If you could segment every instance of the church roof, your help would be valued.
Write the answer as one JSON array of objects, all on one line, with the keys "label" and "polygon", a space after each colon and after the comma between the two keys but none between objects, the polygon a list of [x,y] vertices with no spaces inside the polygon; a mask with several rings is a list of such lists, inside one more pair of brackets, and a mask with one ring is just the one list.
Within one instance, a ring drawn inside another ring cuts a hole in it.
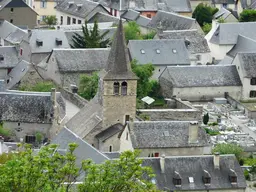
[{"label": "church roof", "polygon": [[122,22],[120,19],[119,25],[114,38],[110,52],[107,63],[106,69],[107,73],[105,77],[102,79],[107,80],[118,80],[137,79],[136,75],[131,71],[130,63],[129,61],[128,52],[125,41]]}]

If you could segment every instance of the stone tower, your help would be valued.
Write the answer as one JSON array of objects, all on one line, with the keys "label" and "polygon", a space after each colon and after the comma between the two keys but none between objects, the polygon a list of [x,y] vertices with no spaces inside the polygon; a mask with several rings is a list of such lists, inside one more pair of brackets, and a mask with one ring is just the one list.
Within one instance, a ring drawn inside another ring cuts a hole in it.
[{"label": "stone tower", "polygon": [[114,38],[112,44],[111,50],[108,59],[106,69],[106,74],[103,78],[103,127],[105,128],[117,123],[125,124],[126,120],[127,121],[133,120],[135,118],[136,108],[136,98],[137,80],[137,76],[132,72],[128,56],[128,49],[127,51],[124,35],[122,22],[120,19],[119,25]]}]

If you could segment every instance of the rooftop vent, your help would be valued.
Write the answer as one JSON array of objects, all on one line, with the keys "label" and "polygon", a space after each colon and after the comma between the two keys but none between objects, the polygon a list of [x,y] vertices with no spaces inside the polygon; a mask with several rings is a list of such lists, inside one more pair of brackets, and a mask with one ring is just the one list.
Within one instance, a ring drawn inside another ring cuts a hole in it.
[{"label": "rooftop vent", "polygon": [[56,45],[58,46],[62,45],[62,40],[58,38],[56,38],[55,42],[56,40]]},{"label": "rooftop vent", "polygon": [[145,50],[143,49],[139,50],[141,51],[141,54],[145,54]]},{"label": "rooftop vent", "polygon": [[37,39],[36,42],[37,46],[43,46],[43,41],[39,39]]},{"label": "rooftop vent", "polygon": [[0,55],[0,61],[4,61],[4,56],[2,55]]},{"label": "rooftop vent", "polygon": [[156,49],[156,53],[159,54],[160,54],[160,50],[158,49]]},{"label": "rooftop vent", "polygon": [[176,49],[172,49],[172,51],[175,55],[177,52],[177,50]]}]

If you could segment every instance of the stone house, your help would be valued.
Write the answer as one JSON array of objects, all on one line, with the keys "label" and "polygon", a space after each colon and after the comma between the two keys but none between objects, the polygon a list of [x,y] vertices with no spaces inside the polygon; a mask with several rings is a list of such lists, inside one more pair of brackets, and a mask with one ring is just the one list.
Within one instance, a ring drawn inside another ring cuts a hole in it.
[{"label": "stone house", "polygon": [[188,50],[191,63],[191,65],[203,65],[207,64],[212,63],[212,59],[211,52],[209,48],[208,44],[203,34],[199,31],[195,29],[191,29],[187,30],[183,30],[163,31],[162,33],[158,33],[154,38],[155,39],[167,39],[172,40],[179,39],[183,39]]},{"label": "stone house", "polygon": [[185,44],[185,41],[181,39],[167,40],[162,39],[164,40],[130,40],[128,44],[129,53],[131,61],[132,60],[137,60],[139,65],[140,64],[145,64],[152,63],[155,68],[152,78],[158,80],[158,78],[167,66],[171,66],[190,65],[190,63],[189,54]]},{"label": "stone house", "polygon": [[54,81],[58,85],[62,87],[68,87],[72,84],[79,85],[80,77],[81,74],[91,74],[94,72],[100,71],[106,67],[106,64],[109,53],[109,48],[100,48],[98,49],[53,49],[50,55],[43,60],[38,66],[38,71],[45,79],[49,79]]},{"label": "stone house", "polygon": [[245,192],[247,185],[244,176],[243,171],[234,155],[205,155],[203,156],[192,156],[184,157],[186,156],[178,157],[174,156],[162,157],[154,157],[144,158],[143,161],[142,166],[151,166],[156,176],[152,180],[156,185],[159,190],[170,191],[186,191],[193,192],[191,191],[228,192]]},{"label": "stone house", "polygon": [[235,65],[216,65],[214,66],[190,66],[168,67],[166,68],[159,78],[159,80],[164,96],[168,98],[175,96],[184,100],[195,101],[209,101],[216,97],[224,97],[226,91],[232,97],[239,100],[241,96],[242,87],[242,83]]},{"label": "stone house", "polygon": [[37,13],[28,5],[22,0],[2,0],[0,3],[0,18],[8,21],[13,24],[17,26],[21,26],[30,28],[34,28],[37,24]]},{"label": "stone house", "polygon": [[223,19],[225,23],[239,22],[238,21],[238,20],[230,11],[223,7],[218,11],[218,12],[213,15],[213,17],[215,20],[222,19]]},{"label": "stone house", "polygon": [[55,8],[56,10],[56,16],[58,20],[58,24],[61,25],[83,24],[84,24],[85,20],[90,20],[90,19],[95,13],[100,12],[105,13],[109,13],[102,5],[96,2],[91,1],[87,0],[82,1],[78,0],[73,1],[67,0],[63,0],[63,1],[57,4]]}]

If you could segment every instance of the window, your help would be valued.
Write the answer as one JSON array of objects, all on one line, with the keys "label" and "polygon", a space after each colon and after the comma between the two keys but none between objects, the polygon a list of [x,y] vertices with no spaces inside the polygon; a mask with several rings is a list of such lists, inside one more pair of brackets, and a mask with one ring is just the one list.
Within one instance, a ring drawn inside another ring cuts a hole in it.
[{"label": "window", "polygon": [[10,11],[12,14],[14,10],[14,8],[11,8]]},{"label": "window", "polygon": [[157,151],[154,155],[154,157],[159,157],[159,153]]},{"label": "window", "polygon": [[237,183],[237,176],[230,176],[230,182],[233,183]]},{"label": "window", "polygon": [[129,115],[125,115],[125,122],[129,121],[130,119]]},{"label": "window", "polygon": [[80,20],[78,20],[78,24],[81,24],[83,22]]},{"label": "window", "polygon": [[20,126],[20,123],[18,123],[18,126]]},{"label": "window", "polygon": [[56,40],[56,45],[59,46],[63,45],[62,44],[62,40],[58,38],[56,38],[55,42]]},{"label": "window", "polygon": [[129,140],[129,135],[127,131],[126,136],[126,140]]},{"label": "window", "polygon": [[46,8],[47,6],[47,2],[43,0],[40,2],[40,7],[42,8]]},{"label": "window", "polygon": [[23,53],[23,49],[21,47],[20,49],[20,55],[24,54]]},{"label": "window", "polygon": [[256,91],[250,91],[250,97],[252,98],[256,97]]},{"label": "window", "polygon": [[0,55],[0,61],[4,61],[4,56],[2,55]]},{"label": "window", "polygon": [[151,14],[147,14],[147,17],[150,18],[151,18]]},{"label": "window", "polygon": [[203,177],[203,180],[204,184],[210,184],[211,182],[211,178],[209,177]]},{"label": "window", "polygon": [[13,23],[13,19],[10,19],[10,23]]},{"label": "window", "polygon": [[251,85],[256,85],[256,78],[252,78],[251,81]]},{"label": "window", "polygon": [[71,18],[69,17],[67,17],[67,25],[70,25],[71,23]]},{"label": "window", "polygon": [[36,41],[37,46],[43,46],[43,41],[39,40],[38,38]]},{"label": "window", "polygon": [[76,19],[74,17],[72,20],[72,24],[76,24]]},{"label": "window", "polygon": [[60,19],[60,25],[63,25],[63,16],[61,16]]},{"label": "window", "polygon": [[121,87],[121,94],[123,95],[127,95],[127,82],[122,82]]},{"label": "window", "polygon": [[120,87],[119,82],[115,82],[114,85],[114,95],[119,95],[119,85]]},{"label": "window", "polygon": [[181,184],[181,179],[179,178],[173,178],[173,184],[176,186],[180,186]]},{"label": "window", "polygon": [[42,15],[41,17],[41,21],[44,21],[46,17],[46,15]]},{"label": "window", "polygon": [[25,142],[28,143],[34,143],[36,139],[36,137],[32,135],[27,135],[25,138]]},{"label": "window", "polygon": [[112,145],[110,145],[109,148],[109,152],[112,152]]}]

